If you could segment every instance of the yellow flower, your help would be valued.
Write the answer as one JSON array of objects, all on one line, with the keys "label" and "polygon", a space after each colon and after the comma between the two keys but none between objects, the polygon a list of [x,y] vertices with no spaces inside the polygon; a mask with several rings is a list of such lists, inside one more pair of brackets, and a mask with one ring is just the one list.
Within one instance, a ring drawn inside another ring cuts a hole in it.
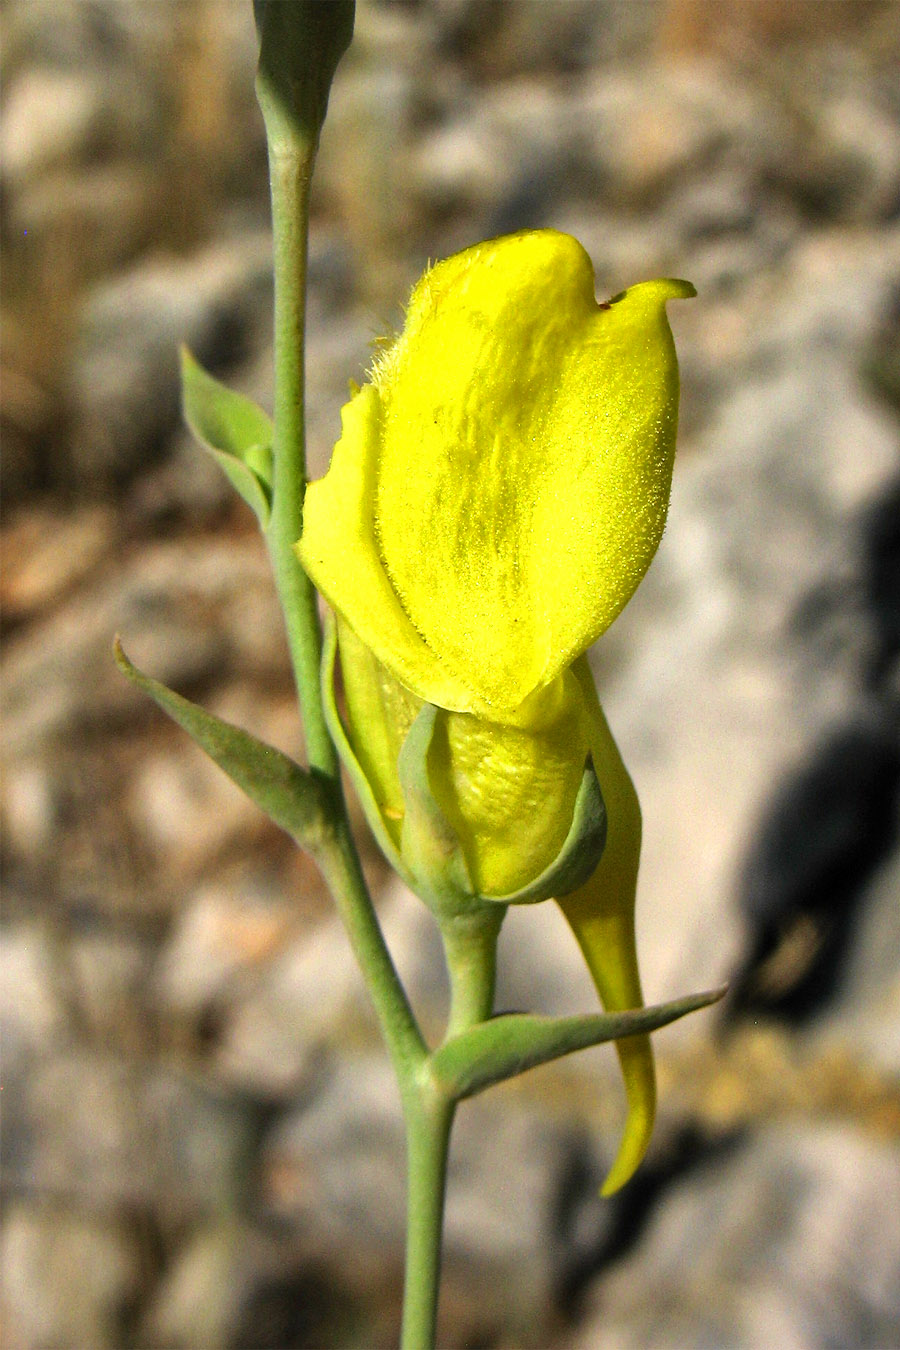
[{"label": "yellow flower", "polygon": [[[533,900],[555,893],[585,953],[605,1006],[614,1011],[642,1004],[634,948],[633,908],[640,840],[638,799],[604,720],[584,653],[624,607],[652,560],[666,521],[677,423],[678,371],[664,302],[695,293],[685,281],[657,280],[635,286],[606,304],[596,303],[591,261],[576,240],[554,231],[536,230],[477,245],[429,269],[412,293],[404,329],[342,411],[342,432],[327,475],[307,489],[298,557],[338,616],[350,746],[368,785],[381,836],[427,893],[418,825],[399,763],[409,731],[426,708],[433,712],[423,766],[431,799],[462,854],[466,884],[483,897]],[[589,755],[606,805],[606,847],[592,876],[567,871],[567,896],[535,886],[569,843]],[[653,1118],[653,1063],[646,1037],[618,1043],[631,1105],[625,1141],[609,1182],[621,1185],[640,1160]]]},{"label": "yellow flower", "polygon": [[694,293],[684,281],[654,281],[633,287],[607,305],[596,304],[591,261],[576,240],[553,231],[536,231],[477,245],[431,268],[413,290],[403,331],[343,411],[343,430],[328,475],[308,488],[300,559],[320,590],[382,662],[409,688],[439,707],[473,713],[507,725],[529,724],[533,701],[615,618],[638,585],[660,541],[668,504],[677,417],[677,364],[663,302]]}]

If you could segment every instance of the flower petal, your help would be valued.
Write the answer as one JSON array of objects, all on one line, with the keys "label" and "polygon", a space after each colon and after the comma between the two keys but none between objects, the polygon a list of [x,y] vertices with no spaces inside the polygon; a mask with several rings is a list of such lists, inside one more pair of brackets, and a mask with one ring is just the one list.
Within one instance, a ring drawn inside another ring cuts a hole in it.
[{"label": "flower petal", "polygon": [[664,308],[666,299],[694,294],[688,282],[656,281],[636,286],[605,306],[595,303],[591,262],[580,243],[550,230],[526,232],[475,246],[431,268],[413,291],[403,333],[377,363],[371,380],[343,410],[343,432],[326,477],[308,488],[299,558],[319,589],[384,665],[419,697],[446,709],[469,712],[506,725],[528,726],[540,715],[540,692],[611,623],[636,588],[659,543],[667,510],[677,417],[677,362]]},{"label": "flower petal", "polygon": [[374,503],[381,425],[380,395],[371,385],[358,389],[342,410],[342,436],[335,446],[328,474],[306,487],[302,536],[295,548],[299,559],[316,586],[339,616],[344,617],[359,637],[406,687],[416,691],[429,690],[429,700],[445,707],[470,706],[471,694],[444,668],[413,627],[393,589],[379,557],[374,534]]},{"label": "flower petal", "polygon": [[396,871],[403,871],[403,863],[399,853],[404,802],[398,771],[398,758],[408,732],[422,707],[422,702],[403,687],[359,640],[347,624],[338,617],[336,625],[341,661],[341,674],[346,706],[346,729],[338,717],[334,701],[334,653],[330,628],[326,627],[323,661],[327,682],[326,713],[339,720],[332,733],[373,831]]},{"label": "flower petal", "polygon": [[401,606],[430,650],[503,721],[535,690],[547,684],[599,635],[620,611],[644,574],[661,537],[668,502],[677,416],[677,363],[664,309],[665,299],[693,291],[684,283],[659,281],[635,287],[608,306],[597,306],[591,262],[578,241],[552,231],[538,231],[481,244],[432,268],[413,291],[404,332],[373,373],[384,411],[375,493],[375,530],[379,554]]}]

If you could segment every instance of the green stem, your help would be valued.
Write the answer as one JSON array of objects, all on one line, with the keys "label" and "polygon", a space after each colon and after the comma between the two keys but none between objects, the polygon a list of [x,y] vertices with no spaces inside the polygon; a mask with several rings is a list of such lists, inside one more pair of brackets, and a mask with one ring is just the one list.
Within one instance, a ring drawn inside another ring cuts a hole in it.
[{"label": "green stem", "polygon": [[[448,1151],[457,1098],[436,1080],[429,1060],[412,1079],[401,1079],[406,1124],[408,1172],[406,1272],[401,1350],[431,1350],[435,1343]],[[451,987],[451,1001],[447,1038],[486,1021],[492,1014],[495,988],[497,941],[505,913],[503,905],[480,904],[460,913],[442,916],[440,923]]]},{"label": "green stem", "polygon": [[363,973],[399,1082],[407,1126],[409,1224],[403,1343],[406,1350],[430,1350],[434,1343],[447,1152],[454,1102],[430,1089],[426,1073],[428,1050],[385,941],[364,878],[344,806],[336,752],[326,724],[320,687],[321,635],[315,593],[292,549],[300,535],[306,480],[304,425],[304,354],[309,187],[315,151],[314,139],[279,121],[277,134],[268,135],[274,243],[275,307],[275,366],[273,503],[267,537],[304,722],[308,762],[331,780],[333,800],[330,839],[317,856]]},{"label": "green stem", "polygon": [[338,759],[325,723],[319,685],[321,635],[315,591],[293,552],[300,535],[306,482],[304,402],[304,358],[306,283],[308,244],[309,189],[316,147],[313,139],[298,132],[294,136],[268,140],[274,244],[274,366],[275,370],[273,499],[267,539],[278,595],[285,621],[288,645],[303,717],[308,763],[332,779],[338,776]]},{"label": "green stem", "polygon": [[319,851],[318,861],[341,916],[375,1008],[381,1030],[398,1077],[405,1102],[414,1078],[427,1059],[428,1050],[385,941],[365,880],[344,807],[341,800],[336,807],[331,845]]},{"label": "green stem", "polygon": [[[431,1350],[435,1343],[448,1152],[457,1099],[435,1079],[428,1059],[413,1076],[401,1076],[407,1145],[407,1238],[401,1350]],[[490,1018],[493,1008],[496,974],[496,946],[506,907],[487,903],[440,920],[451,990],[451,1002],[447,1038]]]},{"label": "green stem", "polygon": [[401,1350],[432,1350],[435,1344],[440,1275],[444,1204],[450,1134],[456,1105],[454,1100],[435,1091],[430,1081],[422,1075],[404,1101],[407,1133],[408,1178],[407,1183],[407,1238]]},{"label": "green stem", "polygon": [[[399,1082],[407,1128],[409,1170],[408,1197],[409,1222],[403,1341],[404,1350],[430,1350],[434,1345],[448,1143],[456,1103],[431,1075],[427,1048],[388,950],[365,882],[343,800],[337,753],[326,723],[320,683],[321,635],[315,591],[295,557],[294,546],[301,533],[306,480],[304,409],[305,312],[310,180],[331,77],[353,31],[353,3],[294,0],[291,5],[256,0],[255,10],[261,45],[256,91],[267,127],[274,243],[275,329],[274,455],[272,505],[267,538],[304,723],[309,766],[329,780],[328,825],[315,855],[338,907],[369,990]],[[458,1000],[467,1017],[492,998],[493,974],[489,994],[473,980]]]},{"label": "green stem", "polygon": [[506,911],[506,906],[491,901],[469,912],[441,920],[441,930],[451,990],[450,1012],[445,1040],[491,1018],[493,1011],[496,977],[496,952],[499,933]]},{"label": "green stem", "polygon": [[[407,1237],[403,1316],[402,1350],[434,1350],[439,1283],[448,1148],[456,1101],[446,1090],[438,1087],[431,1072],[428,1050],[392,961],[367,890],[346,819],[336,822],[332,846],[322,851],[320,863],[343,920],[370,993],[398,1080],[406,1126],[407,1160]],[[460,1002],[476,1016],[485,999],[492,1001],[493,977],[461,982]]]}]

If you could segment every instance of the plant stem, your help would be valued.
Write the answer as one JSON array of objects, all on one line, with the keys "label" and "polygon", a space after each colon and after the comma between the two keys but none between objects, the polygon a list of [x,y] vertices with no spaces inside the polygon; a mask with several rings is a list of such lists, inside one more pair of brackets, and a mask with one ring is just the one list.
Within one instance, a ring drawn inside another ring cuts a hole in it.
[{"label": "plant stem", "polygon": [[298,562],[292,547],[300,537],[306,481],[304,403],[304,359],[309,190],[315,151],[313,139],[298,132],[289,139],[269,143],[269,154],[274,247],[274,363],[275,369],[273,501],[267,539],[278,595],[285,621],[289,650],[302,713],[309,766],[337,779],[338,759],[324,720],[319,684],[321,637],[315,590]]},{"label": "plant stem", "polygon": [[401,1350],[432,1350],[435,1344],[439,1290],[445,1190],[450,1135],[456,1104],[454,1100],[436,1091],[428,1078],[420,1074],[412,1092],[404,1098],[407,1140],[407,1238]]},{"label": "plant stem", "polygon": [[[457,1100],[436,1079],[427,1059],[414,1075],[400,1073],[407,1142],[407,1238],[401,1350],[431,1350],[435,1343],[448,1149]],[[505,913],[505,906],[486,903],[463,913],[441,918],[441,929],[451,987],[451,1005],[446,1034],[448,1038],[488,1019],[492,1013],[495,987],[497,941]]]},{"label": "plant stem", "polygon": [[441,920],[441,930],[451,990],[450,1012],[445,1040],[489,1018],[493,1011],[496,977],[496,950],[499,933],[507,909],[502,904],[484,902],[477,910]]},{"label": "plant stem", "polygon": [[[439,1289],[444,1203],[449,1142],[456,1102],[446,1089],[438,1086],[432,1074],[428,1050],[394,966],[369,897],[346,819],[336,822],[332,845],[321,852],[320,863],[345,925],[373,1001],[399,1083],[406,1128],[407,1168],[407,1228],[402,1341],[402,1350],[434,1350]],[[478,1021],[480,1008],[493,999],[493,962],[475,978],[477,963],[471,963],[472,978],[457,983],[457,1005]],[[485,925],[478,925],[479,945],[487,948]],[[495,946],[502,914],[493,926]]]},{"label": "plant stem", "polygon": [[336,810],[331,843],[319,852],[318,861],[342,919],[371,997],[405,1100],[414,1077],[427,1059],[428,1049],[399,978],[370,898],[342,801]]},{"label": "plant stem", "polygon": [[[395,968],[365,882],[344,804],[337,753],[325,720],[320,683],[321,635],[315,591],[295,556],[293,548],[301,533],[306,480],[304,408],[305,313],[310,180],[331,77],[353,31],[353,3],[316,4],[313,0],[294,0],[291,5],[256,0],[255,10],[261,45],[256,91],[267,128],[274,244],[275,322],[274,456],[271,515],[266,535],[301,708],[309,767],[329,780],[327,825],[315,855],[335,900],[371,996],[399,1083],[407,1129],[408,1171],[408,1234],[403,1350],[432,1350],[435,1334],[447,1152],[455,1102],[431,1075],[428,1049]],[[493,967],[489,974],[463,980],[457,1001],[466,1019],[493,998]]]},{"label": "plant stem", "polygon": [[[267,131],[274,247],[274,452],[272,506],[267,539],[301,707],[309,766],[331,779],[330,837],[316,854],[352,941],[398,1073],[409,1073],[428,1053],[379,927],[351,835],[341,787],[337,754],[325,721],[320,684],[321,635],[315,590],[295,556],[294,545],[301,535],[306,478],[304,404],[305,318],[310,184],[323,105],[310,114],[311,85],[322,71],[302,64],[319,38],[338,35],[345,22],[335,5],[330,11],[308,5],[289,10],[276,7],[263,16],[271,25],[269,43],[263,42],[257,92]],[[303,76],[279,66],[297,40]],[[293,107],[288,96],[301,95],[299,105]],[[332,67],[341,53],[334,48]]]}]

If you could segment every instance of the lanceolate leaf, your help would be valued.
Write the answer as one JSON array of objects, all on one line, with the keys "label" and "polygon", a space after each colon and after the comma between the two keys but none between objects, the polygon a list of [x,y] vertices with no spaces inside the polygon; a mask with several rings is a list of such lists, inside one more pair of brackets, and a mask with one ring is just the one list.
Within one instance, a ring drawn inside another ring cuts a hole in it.
[{"label": "lanceolate leaf", "polygon": [[190,429],[201,445],[211,453],[240,495],[254,511],[262,528],[267,526],[271,505],[273,423],[265,412],[249,398],[229,389],[207,373],[184,346],[181,353],[182,392],[184,415]]},{"label": "lanceolate leaf", "polygon": [[555,1018],[524,1014],[503,1014],[468,1030],[446,1042],[432,1055],[432,1068],[439,1081],[459,1099],[474,1095],[488,1087],[539,1065],[588,1047],[634,1035],[652,1032],[692,1012],[718,1001],[726,993],[723,987],[648,1008],[612,1014],[604,1013]]},{"label": "lanceolate leaf", "polygon": [[127,678],[155,701],[224,771],[265,814],[295,839],[300,846],[315,854],[328,828],[327,789],[321,781],[304,770],[289,757],[237,727],[220,719],[139,671],[130,661],[117,639],[114,650],[116,662]]}]

